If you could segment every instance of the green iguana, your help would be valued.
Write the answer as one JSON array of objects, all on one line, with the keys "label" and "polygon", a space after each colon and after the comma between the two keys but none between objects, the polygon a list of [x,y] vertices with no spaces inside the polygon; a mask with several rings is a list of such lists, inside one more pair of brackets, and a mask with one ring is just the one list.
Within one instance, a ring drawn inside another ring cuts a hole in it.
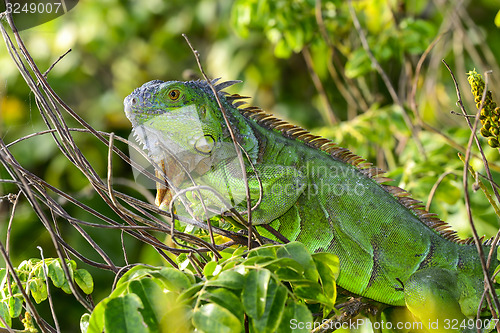
[{"label": "green iguana", "polygon": [[[382,172],[348,150],[266,113],[255,107],[244,107],[243,96],[229,94],[222,90],[239,81],[220,82],[214,79],[214,85],[236,140],[244,151],[244,168],[251,197],[253,225],[268,224],[291,241],[301,241],[312,252],[326,251],[336,254],[340,260],[340,273],[337,284],[350,292],[391,306],[405,306],[428,330],[445,331],[462,330],[458,325],[475,316],[484,290],[484,280],[478,253],[472,239],[459,239],[446,223],[424,210],[421,203],[400,188],[383,184],[389,179],[379,176]],[[185,189],[195,185],[206,185],[184,197],[191,214],[200,214],[199,203],[192,205],[201,194],[205,202],[204,212],[220,213],[231,206],[243,214],[247,209],[245,180],[230,133],[211,88],[206,81],[166,82],[155,80],[142,85],[124,100],[125,112],[133,126],[133,131],[156,163],[163,163],[171,189]],[[157,203],[165,210],[173,195],[164,189],[158,192]],[[491,273],[498,264],[495,250],[490,267]],[[482,244],[486,255],[490,248],[490,240]],[[207,186],[218,192],[218,196],[208,190]]]}]

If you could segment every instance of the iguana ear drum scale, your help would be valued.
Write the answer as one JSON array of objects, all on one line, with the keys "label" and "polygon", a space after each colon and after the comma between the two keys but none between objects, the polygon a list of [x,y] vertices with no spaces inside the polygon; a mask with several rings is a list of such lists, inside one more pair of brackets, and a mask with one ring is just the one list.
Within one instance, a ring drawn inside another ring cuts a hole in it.
[{"label": "iguana ear drum scale", "polygon": [[[303,129],[276,118],[255,107],[244,107],[243,96],[230,95],[222,90],[238,81],[213,82],[235,137],[244,152],[245,169],[241,169],[230,133],[211,88],[206,81],[164,82],[156,80],[144,84],[125,99],[125,112],[132,124],[134,133],[153,160],[165,167],[164,172],[174,188],[181,189],[196,185],[205,185],[218,192],[217,196],[207,190],[199,190],[197,194],[186,198],[191,214],[200,214],[200,195],[213,214],[228,210],[228,205],[242,213],[246,211],[246,195],[245,172],[253,208],[252,221],[255,226],[268,224],[289,240],[302,242],[312,251],[326,251],[336,254],[340,260],[340,274],[337,281],[339,286],[353,293],[393,306],[405,306],[430,330],[434,330],[429,323],[437,319],[464,320],[475,315],[484,289],[483,274],[475,244],[471,238],[462,239],[434,214],[425,211],[421,202],[410,197],[409,193],[400,188],[384,184],[387,180],[380,169],[374,168],[362,158],[326,139],[314,135]],[[168,209],[168,191],[158,191],[157,203],[162,208]],[[489,240],[481,244],[487,253],[491,244]],[[492,271],[498,264],[495,254],[490,266]],[[439,331],[448,330],[441,320]],[[263,236],[272,237],[266,230],[262,230]],[[177,162],[178,167],[169,167]]]}]

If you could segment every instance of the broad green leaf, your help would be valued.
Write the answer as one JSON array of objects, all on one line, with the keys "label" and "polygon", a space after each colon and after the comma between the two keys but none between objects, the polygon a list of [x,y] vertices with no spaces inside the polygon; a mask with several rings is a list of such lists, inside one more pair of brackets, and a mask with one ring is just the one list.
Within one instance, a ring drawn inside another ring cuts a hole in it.
[{"label": "broad green leaf", "polygon": [[[77,266],[75,261],[73,260],[66,260],[66,264],[69,270],[71,275],[72,275],[72,273],[76,270]],[[59,259],[55,259],[58,260],[59,262]]]},{"label": "broad green leaf", "polygon": [[47,289],[46,285],[43,280],[42,280],[38,278],[34,278],[36,279],[32,279],[29,283],[29,287],[32,295],[36,303],[38,304],[46,299],[47,299]]},{"label": "broad green leaf", "polygon": [[242,246],[241,246],[237,248],[236,248],[233,253],[233,256],[236,257],[241,256],[245,251],[246,247]]},{"label": "broad green leaf", "polygon": [[291,242],[278,249],[277,254],[278,258],[290,258],[298,262],[303,268],[305,277],[313,281],[318,281],[319,275],[311,255],[304,245],[298,242]]},{"label": "broad green leaf", "polygon": [[81,316],[80,321],[80,329],[82,333],[87,333],[90,325],[90,319],[91,315],[89,313],[85,313]]},{"label": "broad green leaf", "polygon": [[9,313],[10,317],[15,318],[16,318],[21,314],[23,307],[22,308],[23,300],[23,299],[19,297],[9,297],[7,298],[7,302],[9,309]]},{"label": "broad green leaf", "polygon": [[215,303],[210,303],[202,306],[194,311],[193,319],[193,323],[196,328],[202,332],[233,333],[240,333],[242,326],[242,324],[238,318],[231,312],[225,308]]},{"label": "broad green leaf", "polygon": [[242,264],[246,266],[253,266],[255,265],[262,266],[271,261],[275,260],[275,257],[261,256],[253,256],[243,261]]},{"label": "broad green leaf", "polygon": [[[318,253],[312,255],[319,273],[320,277],[321,284],[323,288],[323,291],[327,299],[330,299],[334,304],[336,299],[336,285],[335,280],[338,276],[339,271],[340,267],[339,260],[337,256],[329,253]],[[328,307],[324,308],[324,312],[328,312],[332,309]]]},{"label": "broad green leaf", "polygon": [[116,285],[115,289],[118,289],[119,286],[123,284],[127,284],[128,281],[135,279],[137,279],[144,276],[148,276],[152,273],[150,272],[155,272],[159,270],[160,269],[155,269],[150,267],[146,267],[141,265],[137,265],[132,268],[128,271],[121,277]]},{"label": "broad green leaf", "polygon": [[129,282],[125,283],[117,283],[116,288],[112,291],[108,297],[108,298],[112,298],[120,296],[126,294],[126,293],[128,289]]},{"label": "broad green leaf", "polygon": [[166,286],[168,290],[176,292],[180,292],[187,289],[191,286],[191,280],[182,272],[176,269],[169,267],[164,267],[159,272],[163,278],[164,276],[163,282]]},{"label": "broad green leaf", "polygon": [[91,275],[87,270],[83,269],[77,269],[74,274],[74,279],[77,285],[81,288],[83,292],[87,294],[91,294],[93,290],[94,285],[92,276]]},{"label": "broad green leaf", "polygon": [[220,271],[222,267],[215,261],[209,261],[205,266],[203,270],[203,274],[205,277],[209,277],[217,275]]},{"label": "broad green leaf", "polygon": [[319,253],[312,254],[313,260],[316,262],[320,261],[328,266],[331,270],[333,274],[333,278],[336,280],[338,277],[340,270],[340,264],[338,256],[331,253],[321,252]]},{"label": "broad green leaf", "polygon": [[323,304],[331,308],[335,307],[334,306],[334,300],[328,298],[324,293],[322,288],[319,283],[308,280],[301,281],[297,281],[292,283],[292,287],[296,295],[306,300]]},{"label": "broad green leaf", "polygon": [[223,288],[219,288],[215,289],[211,288],[202,294],[202,298],[208,302],[215,303],[227,309],[233,313],[239,320],[243,320],[243,316],[244,312],[240,297],[236,296],[233,292],[227,289]]},{"label": "broad green leaf", "polygon": [[130,281],[129,286],[129,291],[134,294],[135,294],[141,299],[143,307],[141,311],[144,321],[150,332],[159,332],[159,323],[161,320],[161,315],[166,306],[167,298],[161,286],[161,282],[156,283],[150,278],[142,278],[142,279]]},{"label": "broad green leaf", "polygon": [[60,288],[63,286],[66,281],[66,277],[60,262],[59,260],[53,260],[47,263],[48,272],[47,274],[50,278],[55,287]]},{"label": "broad green leaf", "polygon": [[303,304],[299,304],[289,300],[286,305],[282,319],[279,326],[276,331],[276,333],[287,333],[291,331],[295,333],[309,333],[310,329],[306,328],[307,323],[313,324],[313,319],[312,315],[308,308]]},{"label": "broad green leaf", "polygon": [[143,333],[141,332],[147,333],[148,329],[139,310],[139,309],[143,307],[141,300],[136,294],[128,294],[123,296],[111,299],[110,299],[105,308],[104,315],[105,329],[106,333]]},{"label": "broad green leaf", "polygon": [[302,280],[304,279],[304,275],[299,273],[295,270],[292,269],[288,267],[281,267],[274,271],[274,273],[277,278],[283,281],[293,281]]},{"label": "broad green leaf", "polygon": [[0,285],[0,289],[3,289],[7,280],[6,279],[6,269],[4,268],[0,268],[0,279],[1,283]]},{"label": "broad green leaf", "polygon": [[188,301],[193,298],[196,297],[197,297],[199,291],[203,288],[203,284],[199,283],[201,284],[196,284],[192,286],[186,290],[181,293],[178,297],[178,301],[181,302]]},{"label": "broad green leaf", "polygon": [[241,297],[246,314],[252,318],[260,318],[264,312],[266,304],[266,298],[268,290],[269,282],[271,278],[271,272],[265,269],[251,269],[246,277],[245,284],[243,288]]},{"label": "broad green leaf", "polygon": [[196,276],[190,271],[183,271],[183,273],[188,279],[190,283],[190,286],[201,281],[201,278]]},{"label": "broad green leaf", "polygon": [[[326,298],[330,300],[332,304],[335,304],[336,296],[336,291],[335,276],[330,267],[325,262],[315,259],[315,263],[317,268],[320,275],[320,280],[323,292]],[[326,315],[333,309],[327,306],[323,310],[324,314]]]},{"label": "broad green leaf", "polygon": [[207,286],[215,286],[238,290],[238,289],[242,289],[245,284],[245,276],[233,270],[224,271],[213,279],[209,280],[204,284]]},{"label": "broad green leaf", "polygon": [[239,264],[241,263],[235,260],[232,260],[226,263],[223,263],[222,270],[223,271],[228,270],[234,267]]},{"label": "broad green leaf", "polygon": [[60,287],[65,293],[70,294],[72,293],[70,288],[68,280],[65,280],[65,281],[61,287]]},{"label": "broad green leaf", "polygon": [[280,259],[275,259],[266,263],[262,264],[262,268],[263,267],[273,272],[275,272],[280,269],[284,268],[295,271],[298,274],[302,275],[304,272],[304,268],[300,263],[295,260],[291,258],[278,258]]},{"label": "broad green leaf", "polygon": [[[0,315],[5,321],[8,326],[11,327],[12,323],[11,316],[10,318],[9,312],[9,308],[7,304],[4,303],[6,302],[0,302]],[[0,322],[0,327],[5,327],[1,321]]]},{"label": "broad green leaf", "polygon": [[279,284],[272,278],[269,282],[267,292],[265,296],[265,309],[262,315],[258,318],[251,318],[251,323],[255,332],[262,333],[267,332],[271,333],[275,332],[280,323],[283,316],[287,293],[287,288]]},{"label": "broad green leaf", "polygon": [[[494,278],[496,283],[500,283],[500,274],[496,273],[499,271],[500,271],[500,265],[498,265],[495,269],[494,274],[495,278]],[[498,253],[497,256],[498,258]]]},{"label": "broad green leaf", "polygon": [[103,300],[96,305],[92,312],[88,321],[87,332],[85,333],[102,333],[103,329],[104,329],[105,313],[107,303],[112,299],[108,297]]},{"label": "broad green leaf", "polygon": [[276,258],[276,246],[262,246],[252,250],[248,252],[248,258],[257,257],[265,257]]}]

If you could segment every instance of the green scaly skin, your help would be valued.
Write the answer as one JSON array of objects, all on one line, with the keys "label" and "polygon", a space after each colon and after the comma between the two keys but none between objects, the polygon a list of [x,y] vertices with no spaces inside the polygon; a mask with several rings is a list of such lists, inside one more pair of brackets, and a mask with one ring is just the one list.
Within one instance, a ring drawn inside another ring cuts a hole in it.
[{"label": "green scaly skin", "polygon": [[[381,184],[380,172],[363,164],[360,158],[326,140],[272,117],[253,107],[241,108],[241,96],[228,94],[221,90],[236,82],[214,83],[237,141],[246,152],[245,165],[253,206],[259,199],[259,177],[263,187],[262,200],[252,214],[253,225],[269,224],[288,239],[302,242],[313,252],[325,251],[336,254],[340,260],[340,274],[337,281],[339,286],[353,293],[391,306],[405,306],[431,331],[428,323],[439,319],[439,331],[446,331],[444,319],[456,319],[460,322],[475,315],[484,289],[482,269],[476,247],[470,240],[459,240],[446,224],[423,210],[417,201],[412,199],[401,189]],[[215,98],[206,81],[182,82],[151,81],[138,88],[124,100],[125,112],[133,126],[134,132],[156,162],[167,160],[165,150],[183,162],[185,172],[191,174],[196,183],[212,187],[240,212],[246,211],[245,187],[231,137]],[[222,206],[222,202],[206,191],[199,192],[211,206]],[[182,189],[194,184],[186,177],[179,177],[175,186]],[[495,258],[490,265],[492,270],[499,264]],[[482,244],[484,250],[487,254],[490,246]],[[260,230],[262,235],[271,237],[265,230]],[[168,208],[165,203],[159,202],[162,208]],[[196,201],[194,193],[189,200]]]}]

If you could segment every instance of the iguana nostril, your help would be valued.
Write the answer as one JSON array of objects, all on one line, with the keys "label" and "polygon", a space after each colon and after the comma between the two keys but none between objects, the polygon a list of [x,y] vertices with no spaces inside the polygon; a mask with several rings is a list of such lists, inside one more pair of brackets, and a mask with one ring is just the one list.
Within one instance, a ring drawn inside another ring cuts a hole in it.
[{"label": "iguana nostril", "polygon": [[131,100],[131,104],[134,105],[136,105],[138,101],[136,97],[133,97]]}]

